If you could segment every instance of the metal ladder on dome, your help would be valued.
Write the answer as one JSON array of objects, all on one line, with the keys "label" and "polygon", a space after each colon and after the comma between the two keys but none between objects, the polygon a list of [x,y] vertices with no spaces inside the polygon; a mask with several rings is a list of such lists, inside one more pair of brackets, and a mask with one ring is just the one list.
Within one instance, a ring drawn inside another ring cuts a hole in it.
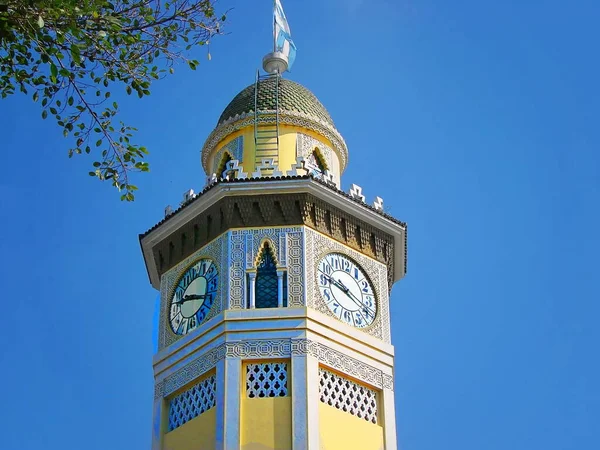
[{"label": "metal ladder on dome", "polygon": [[[276,73],[274,74],[262,75],[257,71],[255,86],[255,99],[254,112],[255,116],[254,125],[255,153],[255,167],[261,166],[263,158],[272,158],[275,166],[279,166],[279,93],[280,75]],[[267,81],[274,80],[275,86],[274,100],[275,111],[263,112],[259,111],[258,101],[259,97],[259,92],[261,85],[261,81]],[[265,174],[269,175],[272,170],[265,170]],[[275,119],[274,124],[272,120],[273,114]]]}]

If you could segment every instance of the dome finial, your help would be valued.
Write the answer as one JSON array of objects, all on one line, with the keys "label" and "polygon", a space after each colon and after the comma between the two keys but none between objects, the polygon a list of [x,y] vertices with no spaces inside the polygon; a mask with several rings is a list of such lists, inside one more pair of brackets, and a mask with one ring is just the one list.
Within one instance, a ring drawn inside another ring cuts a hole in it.
[{"label": "dome finial", "polygon": [[264,71],[270,74],[281,74],[288,70],[289,65],[288,58],[284,53],[277,51],[267,54],[263,59],[263,67]]}]

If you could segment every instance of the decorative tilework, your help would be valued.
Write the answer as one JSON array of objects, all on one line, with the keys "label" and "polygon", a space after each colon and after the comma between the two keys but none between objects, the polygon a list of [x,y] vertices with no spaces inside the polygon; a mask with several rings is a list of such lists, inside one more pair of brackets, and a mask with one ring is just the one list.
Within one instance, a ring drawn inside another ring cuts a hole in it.
[{"label": "decorative tilework", "polygon": [[[198,378],[216,366],[217,362],[225,358],[226,348],[225,344],[221,344],[207,352],[193,361],[186,365],[157,384],[155,390],[155,396],[166,396],[186,385],[195,379]],[[162,384],[161,388],[158,384]]]},{"label": "decorative tilework", "polygon": [[319,343],[312,341],[308,339],[291,339],[291,355],[296,356],[309,355],[318,358],[319,354]]},{"label": "decorative tilework", "polygon": [[324,403],[372,423],[377,424],[377,392],[371,389],[356,383],[339,375],[322,368],[319,368],[319,386],[320,400]]},{"label": "decorative tilework", "polygon": [[252,398],[283,397],[288,395],[288,364],[284,362],[271,362],[267,363],[246,364],[246,393],[247,397]]},{"label": "decorative tilework", "polygon": [[389,308],[386,265],[367,257],[361,253],[351,249],[311,229],[306,229],[306,278],[307,300],[308,306],[317,310],[329,316],[337,319],[322,299],[317,286],[316,267],[322,256],[331,252],[338,252],[346,254],[360,264],[372,280],[378,303],[378,312],[374,322],[368,327],[364,327],[363,331],[388,343],[391,342],[389,323]]},{"label": "decorative tilework", "polygon": [[178,395],[170,400],[169,404],[168,431],[171,431],[193,419],[216,405],[216,375],[212,375]]},{"label": "decorative tilework", "polygon": [[[233,160],[243,161],[243,136],[239,136],[228,143],[219,150],[216,154],[213,159],[212,172],[216,172],[219,168],[224,156],[225,152],[228,152]],[[222,174],[216,174],[220,177]]]},{"label": "decorative tilework", "polygon": [[185,269],[201,258],[210,258],[214,260],[220,275],[219,278],[219,286],[216,298],[204,321],[205,322],[220,313],[223,309],[225,288],[227,283],[226,259],[223,259],[223,247],[225,247],[226,235],[222,235],[211,242],[187,258],[165,273],[161,279],[161,302],[159,322],[159,349],[167,347],[184,336],[174,334],[168,323],[168,311],[170,298],[175,285],[177,281]]},{"label": "decorative tilework", "polygon": [[382,385],[383,389],[394,390],[394,381],[393,376],[384,373],[383,376],[383,381]]},{"label": "decorative tilework", "polygon": [[297,138],[296,152],[297,156],[305,159],[304,167],[308,168],[317,165],[314,155],[315,148],[318,152],[326,166],[328,168],[326,176],[318,171],[311,171],[315,177],[323,178],[326,182],[328,180],[335,184],[335,179],[341,174],[334,174],[331,170],[334,166],[333,157],[334,159],[334,153],[330,147],[313,137],[302,133],[298,133]]},{"label": "decorative tilework", "polygon": [[[301,260],[296,257],[292,260],[287,258],[288,253],[296,255],[302,251],[302,241],[301,237],[303,231],[303,227],[283,227],[279,228],[267,228],[234,230],[230,232],[230,282],[229,309],[244,309],[246,304],[245,298],[246,286],[246,270],[255,267],[258,252],[265,240],[269,241],[280,268],[288,268],[288,306],[302,305],[301,295],[303,291],[302,283],[303,273]],[[285,236],[292,236],[291,240]],[[284,258],[280,259],[283,253]]]},{"label": "decorative tilework", "polygon": [[223,343],[211,349],[155,385],[155,398],[165,397],[198,378],[216,366],[217,362],[225,358],[244,359],[263,359],[288,358],[295,356],[309,355],[315,357],[326,366],[380,389],[384,388],[393,390],[393,375],[384,373],[381,370],[322,344],[308,339],[260,339],[235,342]]},{"label": "decorative tilework", "polygon": [[291,350],[290,339],[281,339],[279,340],[252,340],[229,343],[226,344],[226,358],[274,358],[289,357]]},{"label": "decorative tilework", "polygon": [[[280,125],[289,125],[301,127],[315,132],[325,137],[328,141],[332,143],[336,151],[340,156],[340,169],[343,170],[347,163],[347,159],[348,153],[346,144],[342,136],[333,126],[305,113],[293,111],[280,111],[278,115]],[[220,124],[211,132],[204,145],[202,151],[202,164],[205,170],[208,170],[209,159],[212,152],[218,143],[227,136],[241,129],[252,126],[257,122],[253,111],[239,116],[233,117]],[[260,125],[275,123],[276,111],[263,111],[264,115],[259,116],[258,123]]]},{"label": "decorative tilework", "polygon": [[304,251],[303,238],[304,234],[301,232],[290,232],[286,234],[285,247],[282,243],[282,248],[286,248],[285,261],[286,261],[288,280],[288,306],[295,307],[304,306],[305,302],[304,297],[304,282],[303,278],[304,274],[303,265]]},{"label": "decorative tilework", "polygon": [[342,372],[378,388],[382,387],[383,379],[382,381],[383,373],[381,370],[367,364],[357,359],[319,343],[318,346],[318,360],[328,366],[338,371]]},{"label": "decorative tilework", "polygon": [[333,167],[332,155],[332,151],[330,147],[313,137],[302,133],[297,133],[297,157],[303,157],[308,161],[311,157],[315,148],[319,148],[319,154],[323,157],[325,165],[329,168]]}]

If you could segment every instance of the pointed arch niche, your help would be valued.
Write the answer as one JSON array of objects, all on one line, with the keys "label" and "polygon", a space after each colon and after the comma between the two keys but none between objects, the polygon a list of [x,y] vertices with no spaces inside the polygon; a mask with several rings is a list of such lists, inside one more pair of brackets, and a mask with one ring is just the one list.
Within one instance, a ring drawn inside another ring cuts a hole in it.
[{"label": "pointed arch niche", "polygon": [[254,261],[254,269],[248,271],[247,276],[247,284],[248,288],[247,297],[248,298],[247,307],[251,309],[258,308],[274,308],[287,306],[287,274],[285,270],[279,266],[274,245],[268,238],[262,241]]},{"label": "pointed arch niche", "polygon": [[319,147],[315,147],[309,155],[306,162],[310,172],[316,175],[322,175],[325,171],[329,169],[326,163],[325,164],[325,159]]},{"label": "pointed arch niche", "polygon": [[226,168],[227,163],[232,160],[234,159],[231,154],[227,151],[225,151],[219,163],[218,164],[216,172],[217,177],[221,178],[224,175],[222,175]]}]

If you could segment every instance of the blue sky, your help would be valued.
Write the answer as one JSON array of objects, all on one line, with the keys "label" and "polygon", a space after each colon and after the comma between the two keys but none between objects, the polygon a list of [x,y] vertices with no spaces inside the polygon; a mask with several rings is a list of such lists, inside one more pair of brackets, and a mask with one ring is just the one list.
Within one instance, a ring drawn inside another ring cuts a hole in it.
[{"label": "blue sky", "polygon": [[[526,450],[596,449],[600,447],[599,279],[600,167],[598,24],[600,5],[593,1],[480,1],[286,0],[284,5],[299,52],[290,78],[310,88],[327,107],[349,147],[350,164],[342,179],[345,190],[353,183],[361,185],[369,200],[381,195],[389,213],[409,223],[409,274],[393,288],[391,301],[393,340],[396,350],[396,400],[399,449]],[[157,293],[150,287],[136,236],[161,219],[164,206],[178,203],[187,188],[202,189],[204,179],[198,152],[230,98],[253,81],[262,57],[270,47],[270,2],[220,0],[222,9],[232,6],[226,35],[213,40],[211,62],[201,53],[201,65],[195,73],[181,65],[171,78],[155,83],[150,97],[141,100],[118,93],[123,120],[139,128],[137,140],[150,149],[151,174],[135,177],[140,191],[134,204],[121,203],[113,190],[87,176],[92,157],[67,158],[68,143],[52,121],[41,121],[39,106],[21,95],[0,101],[3,166],[0,217],[4,313],[0,315],[2,407],[3,449],[149,449],[152,399],[152,320]]]}]

